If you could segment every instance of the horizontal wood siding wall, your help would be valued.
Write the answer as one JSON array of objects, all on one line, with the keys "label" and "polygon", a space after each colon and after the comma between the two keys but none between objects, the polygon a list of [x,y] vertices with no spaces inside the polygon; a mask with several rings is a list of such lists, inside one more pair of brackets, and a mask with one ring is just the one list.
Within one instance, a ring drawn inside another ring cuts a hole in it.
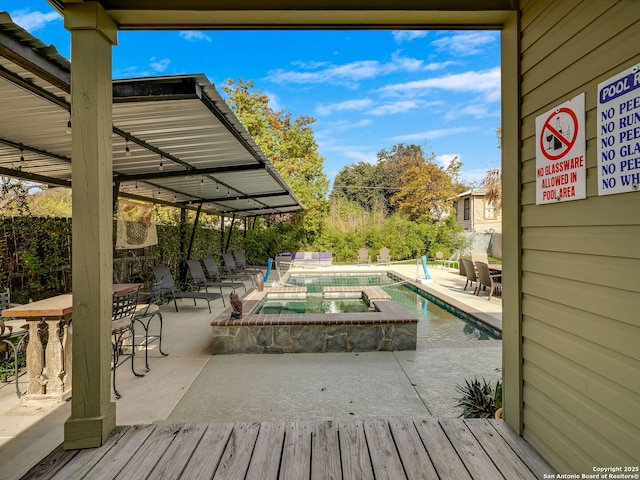
[{"label": "horizontal wood siding wall", "polygon": [[[522,0],[521,5],[521,159],[523,415],[524,437],[560,471],[566,473],[593,473],[593,466],[636,466],[640,464],[640,192],[599,197],[597,182],[597,84],[640,61],[640,0]],[[583,92],[586,93],[587,199],[557,204],[535,206],[535,117]]]}]

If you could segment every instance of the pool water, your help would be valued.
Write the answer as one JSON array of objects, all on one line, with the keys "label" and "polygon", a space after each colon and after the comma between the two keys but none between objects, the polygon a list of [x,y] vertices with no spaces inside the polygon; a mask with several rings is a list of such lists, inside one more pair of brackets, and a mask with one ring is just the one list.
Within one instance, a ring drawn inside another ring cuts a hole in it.
[{"label": "pool water", "polygon": [[398,283],[398,280],[385,275],[357,276],[298,276],[292,275],[286,282],[291,285],[307,287],[307,293],[321,293],[323,288],[327,286],[386,286],[385,291],[390,295],[392,300],[400,304],[409,312],[416,316],[419,320],[417,329],[419,338],[430,340],[488,340],[501,338],[500,333],[492,330],[466,314],[434,298],[429,299],[427,294],[408,284]]},{"label": "pool water", "polygon": [[259,305],[256,309],[255,314],[299,314],[322,313],[344,313],[365,312],[370,311],[369,306],[363,299],[326,299],[319,296],[308,296],[306,300],[267,300]]}]

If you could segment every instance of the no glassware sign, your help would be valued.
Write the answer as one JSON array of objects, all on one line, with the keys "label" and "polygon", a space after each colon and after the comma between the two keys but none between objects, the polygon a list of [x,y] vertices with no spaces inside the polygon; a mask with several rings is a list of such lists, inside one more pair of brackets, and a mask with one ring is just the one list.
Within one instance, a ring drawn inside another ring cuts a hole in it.
[{"label": "no glassware sign", "polygon": [[586,198],[586,169],[584,124],[585,126],[585,95],[583,93],[536,118],[536,204],[542,204],[581,199]]}]

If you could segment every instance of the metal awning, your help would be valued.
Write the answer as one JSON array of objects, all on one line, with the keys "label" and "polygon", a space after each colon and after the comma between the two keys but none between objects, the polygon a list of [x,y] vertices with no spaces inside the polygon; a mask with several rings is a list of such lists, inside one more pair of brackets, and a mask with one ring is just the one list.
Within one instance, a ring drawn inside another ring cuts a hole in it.
[{"label": "metal awning", "polygon": [[[113,178],[121,196],[182,208],[196,209],[201,204],[203,212],[244,217],[288,213],[304,208],[287,184],[241,124],[204,74],[113,80]],[[0,131],[0,174],[57,186],[71,187],[71,136],[67,131],[70,120],[70,63],[51,46],[45,45],[13,22],[6,12],[0,12]]]}]

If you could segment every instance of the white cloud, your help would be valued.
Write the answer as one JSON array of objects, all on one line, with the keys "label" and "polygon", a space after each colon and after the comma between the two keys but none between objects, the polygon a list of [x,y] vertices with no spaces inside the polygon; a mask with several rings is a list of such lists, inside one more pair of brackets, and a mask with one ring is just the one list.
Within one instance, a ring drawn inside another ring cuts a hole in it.
[{"label": "white cloud", "polygon": [[181,38],[182,38],[190,42],[196,42],[201,41],[212,42],[211,38],[202,31],[181,31],[179,34]]},{"label": "white cloud", "polygon": [[19,25],[26,30],[32,33],[45,27],[50,23],[62,20],[62,17],[56,12],[43,13],[39,12],[31,12],[27,10],[17,10],[10,13],[13,22]]},{"label": "white cloud", "polygon": [[458,62],[452,61],[446,61],[444,62],[435,62],[428,64],[424,67],[424,70],[429,71],[433,71],[445,69],[447,67],[453,65],[454,65]]},{"label": "white cloud", "polygon": [[479,92],[484,94],[487,101],[499,101],[501,80],[500,75],[500,67],[496,67],[491,69],[482,71],[471,71],[459,74],[455,74],[404,83],[384,86],[379,91],[392,94],[423,93],[430,89],[438,89],[461,92]]},{"label": "white cloud", "polygon": [[330,104],[321,104],[316,107],[316,112],[321,115],[329,115],[335,112],[354,111],[363,110],[369,108],[373,103],[373,101],[369,99],[362,99],[358,100],[350,100],[342,102]]},{"label": "white cloud", "polygon": [[435,157],[435,160],[441,164],[444,168],[446,168],[450,165],[452,161],[457,160],[461,160],[461,155],[459,154],[444,154]]},{"label": "white cloud", "polygon": [[393,137],[393,141],[404,141],[427,140],[432,140],[437,138],[465,133],[475,130],[470,127],[456,127],[454,128],[441,129],[431,130],[425,131],[412,134],[402,135]]},{"label": "white cloud", "polygon": [[157,59],[153,56],[150,60],[150,64],[149,65],[154,72],[158,72],[160,73],[165,71],[168,67],[172,60],[168,59]]},{"label": "white cloud", "polygon": [[427,36],[428,32],[425,30],[404,30],[400,31],[393,31],[392,34],[394,39],[396,43],[399,43],[411,41],[417,38],[423,38]]},{"label": "white cloud", "polygon": [[408,100],[404,100],[393,103],[388,103],[377,107],[367,112],[369,115],[380,116],[391,114],[403,113],[420,107],[422,102]]},{"label": "white cloud", "polygon": [[269,98],[268,105],[271,109],[277,112],[283,109],[283,108],[279,99],[278,95],[272,92],[265,91],[261,92]]},{"label": "white cloud", "polygon": [[440,51],[446,51],[457,56],[466,56],[478,54],[483,52],[485,47],[497,41],[499,37],[499,32],[479,31],[461,32],[446,36],[431,43]]},{"label": "white cloud", "polygon": [[295,63],[305,71],[299,71],[279,69],[269,72],[267,79],[276,83],[317,84],[325,83],[349,86],[353,88],[357,87],[357,82],[400,71],[417,71],[425,68],[422,60],[404,57],[397,52],[393,54],[390,62],[380,62],[376,60],[363,60],[340,65],[334,65],[316,62]]}]

